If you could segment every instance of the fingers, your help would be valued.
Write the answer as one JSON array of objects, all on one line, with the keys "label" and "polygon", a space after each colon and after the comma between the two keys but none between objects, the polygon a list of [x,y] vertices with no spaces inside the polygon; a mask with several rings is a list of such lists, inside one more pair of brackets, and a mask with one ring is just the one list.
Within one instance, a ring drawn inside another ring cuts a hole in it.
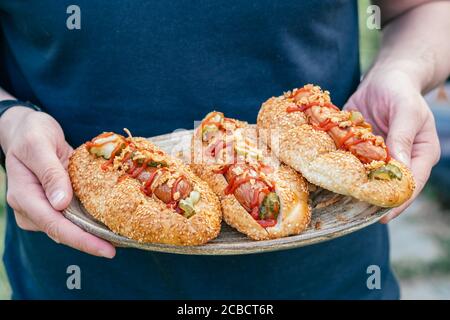
[{"label": "fingers", "polygon": [[[37,178],[26,168],[24,164],[13,158],[9,158],[7,162],[8,176],[8,202],[18,213],[18,225],[23,224],[26,229],[33,228],[44,232],[55,241],[69,246],[73,248],[93,255],[111,258],[115,255],[115,249],[111,244],[84,231],[69,221],[59,212],[54,209],[47,200],[47,198]],[[22,216],[26,218],[22,220]]]},{"label": "fingers", "polygon": [[412,150],[411,170],[413,174],[416,185],[413,195],[410,200],[401,206],[393,209],[390,213],[379,222],[386,223],[396,217],[408,207],[422,191],[430,175],[432,168],[437,162],[439,160],[440,152],[439,142],[433,119],[431,117],[425,124],[421,132],[416,137]]},{"label": "fingers", "polygon": [[39,231],[39,228],[21,212],[14,210],[14,213],[17,225],[22,229],[28,231]]},{"label": "fingers", "polygon": [[412,196],[409,200],[402,205],[394,209],[387,215],[380,220],[381,223],[387,223],[401,214],[404,210],[408,208],[415,199],[420,193],[422,191],[425,184],[424,181],[428,180],[431,170],[431,166],[429,169],[427,165],[420,164],[425,159],[416,159],[412,161],[411,167],[416,183],[416,187]]},{"label": "fingers", "polygon": [[421,157],[417,158],[413,158],[411,162],[411,168],[416,183],[416,187],[412,196],[408,201],[399,207],[395,208],[387,215],[380,220],[381,223],[387,223],[402,213],[406,209],[407,209],[424,188],[425,184],[428,179],[431,172],[432,164],[432,159],[428,157]]},{"label": "fingers", "polygon": [[413,120],[405,116],[400,117],[396,116],[392,121],[390,125],[389,132],[386,140],[386,144],[388,147],[391,155],[394,159],[398,160],[403,163],[409,167],[412,166],[410,162],[413,144],[418,131],[420,130],[415,122],[411,122],[417,120]]},{"label": "fingers", "polygon": [[59,211],[65,209],[69,204],[72,197],[72,190],[70,180],[64,165],[58,157],[56,153],[56,148],[49,143],[48,141],[37,138],[31,133],[27,138],[28,141],[19,150],[20,154],[16,156],[22,161],[24,165],[34,173],[40,182],[45,192],[47,198],[50,202],[54,209]]}]

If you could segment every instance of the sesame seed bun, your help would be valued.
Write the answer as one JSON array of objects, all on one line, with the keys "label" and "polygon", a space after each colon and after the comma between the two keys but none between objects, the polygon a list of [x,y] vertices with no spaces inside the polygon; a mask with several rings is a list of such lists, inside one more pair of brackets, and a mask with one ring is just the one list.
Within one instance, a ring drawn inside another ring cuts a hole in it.
[{"label": "sesame seed bun", "polygon": [[287,107],[293,103],[284,95],[277,97],[273,97],[264,102],[258,114],[257,125],[261,137],[272,149],[279,159],[302,174],[309,182],[331,191],[341,194],[351,196],[360,200],[382,207],[393,207],[401,205],[410,198],[415,187],[414,179],[410,171],[405,165],[394,159],[390,159],[389,163],[398,167],[402,174],[402,178],[385,180],[370,179],[366,169],[359,159],[350,152],[337,149],[333,140],[326,132],[314,129],[308,122],[303,112],[287,112]]},{"label": "sesame seed bun", "polygon": [[[140,190],[142,185],[139,180],[131,178],[117,180],[124,173],[111,167],[107,170],[103,171],[100,166],[107,161],[89,153],[84,144],[76,149],[70,159],[68,169],[74,192],[88,212],[96,219],[103,223],[114,232],[140,242],[145,242],[180,245],[198,245],[203,244],[218,236],[220,229],[222,215],[219,200],[206,183],[193,174],[190,168],[164,153],[163,157],[170,167],[174,167],[187,178],[195,190],[200,193],[200,201],[195,205],[196,212],[191,218],[186,218],[169,207],[155,196],[147,196]],[[161,150],[144,138],[130,138],[137,146],[157,150]]]},{"label": "sesame seed bun", "polygon": [[[280,164],[277,158],[264,159],[273,164],[274,171],[270,174],[270,178],[275,184],[275,191],[280,200],[280,212],[275,226],[265,228],[261,226],[239,202],[233,194],[225,194],[228,183],[223,174],[214,172],[217,166],[206,161],[202,162],[195,161],[190,165],[194,172],[202,179],[206,181],[219,198],[221,203],[225,222],[250,238],[254,240],[263,240],[284,237],[298,234],[306,229],[310,221],[311,215],[311,211],[308,205],[308,187],[306,182],[301,175],[291,168],[284,164]],[[206,149],[207,144],[201,142],[201,131],[198,127],[193,136],[192,145],[192,159],[198,159],[197,155],[202,154],[202,150],[197,149],[200,148]],[[246,122],[236,121],[237,127],[256,131],[256,128],[250,128]]]}]

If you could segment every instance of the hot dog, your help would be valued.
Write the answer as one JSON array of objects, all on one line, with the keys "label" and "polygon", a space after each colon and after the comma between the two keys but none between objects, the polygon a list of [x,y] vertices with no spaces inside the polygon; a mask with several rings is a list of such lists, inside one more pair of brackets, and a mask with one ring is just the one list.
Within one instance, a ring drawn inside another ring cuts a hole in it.
[{"label": "hot dog", "polygon": [[255,141],[256,133],[255,129],[249,127],[247,123],[225,117],[221,112],[212,112],[204,118],[201,124],[194,132],[192,154],[193,162],[191,166],[198,175],[208,183],[221,200],[224,218],[227,223],[251,238],[257,240],[276,238],[301,233],[307,226],[310,219],[310,210],[307,203],[308,195],[306,182],[300,175],[286,165],[280,164],[273,158],[265,154]]},{"label": "hot dog", "polygon": [[410,198],[415,186],[411,172],[406,166],[391,157],[383,138],[373,134],[371,126],[358,111],[340,111],[332,102],[328,91],[322,91],[319,86],[305,85],[304,87],[292,90],[279,97],[272,97],[263,104],[258,114],[257,125],[261,136],[266,143],[270,145],[274,143],[272,138],[275,131],[278,138],[276,142],[279,148],[274,149],[277,156],[284,162],[303,174],[308,181],[329,190],[354,197],[373,204],[385,207],[391,207],[400,205]]},{"label": "hot dog", "polygon": [[100,135],[76,149],[69,162],[69,172],[75,193],[89,213],[109,227],[112,231],[138,241],[185,245],[203,244],[217,236],[220,230],[221,213],[219,201],[207,184],[192,173],[190,169],[179,161],[169,156],[144,138],[125,137],[116,133],[108,132]]}]

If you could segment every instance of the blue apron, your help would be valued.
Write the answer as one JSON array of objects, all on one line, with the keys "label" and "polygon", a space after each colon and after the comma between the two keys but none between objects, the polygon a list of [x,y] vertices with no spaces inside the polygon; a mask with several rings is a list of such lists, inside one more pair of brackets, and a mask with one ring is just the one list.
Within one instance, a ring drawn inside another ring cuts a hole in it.
[{"label": "blue apron", "polygon": [[[1,44],[1,85],[19,98],[39,105],[60,123],[70,144],[75,147],[103,131],[120,131],[127,126],[135,135],[150,136],[167,133],[180,128],[189,129],[209,111],[215,109],[225,112],[228,116],[254,122],[261,102],[288,89],[311,82],[330,90],[336,104],[342,105],[359,83],[357,1],[191,0],[156,1],[133,0],[76,0],[80,10],[80,29],[69,28],[73,11],[66,12],[72,1],[33,0],[23,1],[0,0]],[[398,298],[398,287],[389,267],[389,249],[387,228],[378,224],[339,239],[299,249],[243,256],[183,256],[119,248],[113,260],[94,257],[55,243],[42,233],[27,232],[18,228],[9,208],[4,260],[15,298],[103,298],[207,298],[245,298],[250,299],[273,298]],[[69,290],[66,286],[68,265],[78,265],[81,269],[81,290]],[[376,264],[381,268],[381,289],[370,290],[367,286],[367,267]]]}]

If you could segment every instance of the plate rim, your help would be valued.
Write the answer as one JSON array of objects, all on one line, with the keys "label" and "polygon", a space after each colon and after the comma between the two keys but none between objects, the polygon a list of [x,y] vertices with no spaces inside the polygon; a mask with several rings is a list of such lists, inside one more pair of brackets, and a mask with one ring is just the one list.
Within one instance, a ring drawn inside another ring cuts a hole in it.
[{"label": "plate rim", "polygon": [[[328,233],[325,231],[316,233],[313,237],[305,237],[305,234],[294,235],[282,238],[284,242],[279,243],[279,239],[275,239],[255,241],[250,240],[247,242],[240,243],[239,247],[233,248],[233,245],[225,245],[214,243],[207,243],[203,245],[193,246],[185,246],[165,244],[139,242],[115,233],[109,229],[101,227],[101,221],[94,224],[87,219],[82,218],[77,214],[72,212],[70,206],[62,212],[66,218],[85,231],[112,243],[117,247],[126,248],[132,248],[150,251],[188,255],[232,255],[253,254],[285,250],[298,248],[323,242],[339,238],[364,228],[377,222],[392,210],[391,208],[381,208],[375,213],[363,220],[347,224],[340,227],[332,233]],[[74,195],[73,201],[78,201],[81,209],[82,205]],[[122,242],[120,243],[112,240],[114,237]],[[92,216],[90,219],[96,220]],[[84,208],[85,214],[88,214]]]},{"label": "plate rim", "polygon": [[[139,242],[128,238],[113,232],[103,224],[90,215],[79,200],[74,194],[69,206],[62,212],[65,217],[73,223],[85,231],[98,237],[110,242],[117,247],[126,248],[132,248],[157,252],[187,255],[234,255],[253,254],[293,249],[332,240],[349,234],[364,228],[378,222],[381,218],[388,214],[392,209],[374,206],[378,209],[369,216],[367,216],[360,220],[352,221],[338,227],[332,231],[328,230],[318,231],[313,234],[302,233],[297,235],[274,239],[256,241],[252,240],[245,242],[240,242],[238,246],[234,247],[230,242],[227,246],[221,243],[214,243],[210,242],[203,245],[191,246]],[[147,138],[151,141],[159,141],[166,136],[170,135],[174,138],[184,138],[186,132],[193,133],[193,130],[182,130]],[[77,207],[83,211],[84,218],[71,211],[78,211]],[[223,220],[222,225],[226,223]],[[282,243],[279,239],[283,239]]]}]

